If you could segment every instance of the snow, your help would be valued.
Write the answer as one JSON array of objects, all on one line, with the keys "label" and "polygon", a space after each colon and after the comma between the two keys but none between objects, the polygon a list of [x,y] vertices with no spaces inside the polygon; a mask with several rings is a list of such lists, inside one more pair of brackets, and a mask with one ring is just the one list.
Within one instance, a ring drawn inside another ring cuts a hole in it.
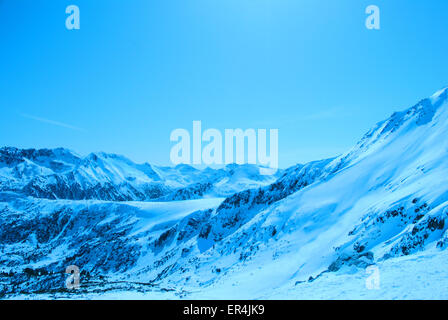
[{"label": "snow", "polygon": [[[123,194],[131,194],[144,183],[159,181],[167,188],[177,186],[176,192],[158,201],[110,201],[38,200],[20,193],[0,193],[0,241],[4,241],[1,262],[20,276],[22,267],[61,269],[66,258],[94,276],[105,275],[105,279],[94,285],[104,293],[81,292],[75,298],[204,299],[446,299],[448,244],[448,120],[447,89],[443,89],[432,96],[376,125],[350,150],[339,157],[295,166],[273,177],[259,176],[257,166],[229,166],[219,169],[198,169],[185,165],[170,168],[134,164],[122,156],[95,154],[81,160],[64,152],[63,166],[75,173],[77,181],[113,182]],[[37,168],[48,162],[41,154],[48,155],[47,151],[18,163],[1,167],[2,185],[16,185],[33,178]],[[369,289],[366,282],[370,268],[379,268],[380,286],[378,290]],[[40,288],[47,282],[34,279],[22,284],[26,290]],[[51,175],[51,179],[39,176],[35,183],[44,189],[59,177]],[[178,196],[191,200],[175,201]],[[16,172],[31,172],[22,176]]]},{"label": "snow", "polygon": [[184,201],[162,202],[124,202],[128,205],[139,209],[138,215],[137,215],[140,221],[136,228],[137,232],[143,232],[155,227],[158,225],[162,225],[166,228],[167,226],[171,225],[192,213],[200,210],[213,209],[217,208],[224,198],[207,198],[209,199],[188,200]]}]

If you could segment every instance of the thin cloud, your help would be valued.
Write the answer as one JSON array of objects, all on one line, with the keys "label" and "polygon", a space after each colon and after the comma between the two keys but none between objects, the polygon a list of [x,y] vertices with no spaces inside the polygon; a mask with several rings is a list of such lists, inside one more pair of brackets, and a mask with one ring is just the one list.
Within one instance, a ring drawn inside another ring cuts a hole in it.
[{"label": "thin cloud", "polygon": [[29,119],[44,123],[50,124],[56,126],[62,127],[68,129],[74,130],[77,131],[86,132],[86,130],[82,128],[78,127],[65,123],[49,119],[43,118],[28,114],[25,114],[21,113],[20,116]]},{"label": "thin cloud", "polygon": [[274,123],[268,120],[260,121],[256,122],[256,125],[261,128],[262,127],[278,127],[280,122],[282,127],[293,124],[296,125],[297,123],[313,121],[320,121],[327,120],[345,118],[350,117],[354,114],[352,110],[348,110],[345,108],[334,107],[326,109],[313,113],[304,114],[303,112],[298,115],[294,116],[289,115],[285,115],[280,118],[277,118],[278,122]]},{"label": "thin cloud", "polygon": [[344,111],[340,109],[336,108],[332,108],[315,113],[306,115],[301,118],[304,120],[321,120],[335,118],[339,116],[344,115]]}]

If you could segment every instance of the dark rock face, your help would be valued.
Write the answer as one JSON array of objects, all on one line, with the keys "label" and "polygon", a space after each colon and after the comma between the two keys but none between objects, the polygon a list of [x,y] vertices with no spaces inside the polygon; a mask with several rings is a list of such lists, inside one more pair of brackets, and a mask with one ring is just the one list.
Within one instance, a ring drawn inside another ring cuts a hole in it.
[{"label": "dark rock face", "polygon": [[[6,280],[10,284],[3,289],[3,294],[14,292],[14,288],[33,292],[64,289],[66,276],[64,275],[66,267],[70,265],[75,265],[92,275],[99,275],[103,273],[125,271],[134,265],[141,254],[141,246],[136,243],[137,238],[129,236],[133,226],[133,222],[126,221],[127,215],[120,214],[123,209],[119,206],[86,205],[76,210],[69,206],[57,205],[53,208],[43,207],[38,203],[29,203],[19,200],[16,206],[2,206],[0,213],[0,264],[11,271],[7,275],[3,274],[0,279]],[[31,266],[35,263],[44,260],[53,255],[60,256],[61,259],[52,260],[38,269]],[[116,215],[115,219],[107,221],[108,215]]]},{"label": "dark rock face", "polygon": [[388,249],[387,253],[378,259],[382,260],[399,256],[408,255],[424,249],[427,244],[436,241],[439,248],[446,249],[446,239],[448,211],[444,209],[436,210],[431,209],[438,204],[429,204],[416,198],[409,200],[409,198],[404,198],[393,207],[383,212],[371,212],[365,215],[360,224],[356,225],[348,235],[354,239],[336,248],[338,258],[329,266],[329,271],[337,271],[342,265],[346,264],[350,265],[357,261],[357,257],[365,256],[365,254],[371,254],[370,250],[381,244]]},{"label": "dark rock face", "polygon": [[199,199],[201,198],[213,189],[213,184],[209,182],[199,183],[191,185],[185,188],[181,188],[175,191],[164,197],[159,198],[158,200],[163,201],[177,201],[182,200]]},{"label": "dark rock face", "polygon": [[347,256],[349,255],[342,255],[335,261],[329,266],[328,271],[333,272],[335,272],[339,270],[344,266],[355,266],[361,268],[365,268],[370,265],[374,265],[374,257],[373,253],[369,252],[367,252],[362,254]]},{"label": "dark rock face", "polygon": [[[0,161],[7,165],[15,165],[21,163],[25,161],[25,159],[36,160],[43,158],[55,157],[56,155],[54,151],[50,149],[21,149],[10,147],[0,148]],[[64,149],[54,149],[61,152]]]},{"label": "dark rock face", "polygon": [[86,184],[82,185],[74,178],[72,173],[62,176],[58,175],[54,175],[43,177],[36,177],[23,188],[22,192],[27,195],[38,198],[51,199],[85,200],[88,199],[99,199],[109,201],[144,201],[159,198],[168,193],[173,191],[169,188],[158,183],[142,185],[138,190],[131,184],[125,182],[118,185],[113,184],[108,182],[104,183],[98,183],[94,185]]}]

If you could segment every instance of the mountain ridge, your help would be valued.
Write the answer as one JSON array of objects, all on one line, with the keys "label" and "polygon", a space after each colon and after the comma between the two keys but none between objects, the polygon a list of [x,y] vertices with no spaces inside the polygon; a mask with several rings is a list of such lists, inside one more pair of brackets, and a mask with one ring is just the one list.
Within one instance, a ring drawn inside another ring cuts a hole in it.
[{"label": "mountain ridge", "polygon": [[[137,164],[123,156],[101,152],[95,153],[82,157],[71,151],[63,148],[51,149],[20,149],[12,147],[5,147],[0,149],[0,191],[13,191],[39,198],[80,200],[85,199],[124,201],[136,200],[141,201],[155,200],[162,197],[167,200],[198,198],[210,194],[221,196],[229,195],[233,192],[268,184],[274,181],[281,171],[277,175],[269,176],[259,175],[259,166],[251,165],[234,166],[229,165],[221,169],[206,168],[203,171],[187,165],[179,165],[175,167],[165,167],[155,166],[147,163]],[[246,181],[239,184],[233,176],[239,174]],[[223,181],[226,177],[230,181]]]}]

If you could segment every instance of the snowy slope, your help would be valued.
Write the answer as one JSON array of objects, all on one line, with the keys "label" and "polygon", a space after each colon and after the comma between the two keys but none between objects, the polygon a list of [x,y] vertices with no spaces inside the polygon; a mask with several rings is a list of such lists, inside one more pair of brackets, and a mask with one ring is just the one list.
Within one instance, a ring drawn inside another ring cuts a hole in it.
[{"label": "snowy slope", "polygon": [[[187,281],[179,273],[166,278],[168,283],[174,281],[186,285],[202,287],[210,285],[213,289],[239,286],[247,297],[256,297],[259,292],[268,292],[276,287],[291,286],[316,279],[328,272],[336,272],[346,266],[354,266],[361,269],[389,258],[412,254],[430,247],[446,248],[447,185],[448,119],[447,90],[445,89],[405,111],[394,115],[389,119],[377,125],[349,152],[335,159],[309,164],[308,172],[301,166],[295,168],[295,176],[289,172],[283,179],[292,183],[282,182],[282,178],[272,185],[261,189],[242,192],[226,199],[203,227],[197,242],[198,255],[176,264],[200,266]],[[221,270],[217,277],[215,269]]]},{"label": "snowy slope", "polygon": [[217,207],[222,200],[218,198],[170,202],[116,202],[93,200],[60,200],[32,199],[19,194],[4,192],[0,194],[0,295],[16,292],[63,292],[60,283],[65,281],[64,269],[69,265],[81,265],[85,282],[92,277],[97,281],[102,280],[104,275],[118,273],[120,277],[137,264],[141,256],[157,254],[166,249],[167,231],[178,224],[185,224]]},{"label": "snowy slope", "polygon": [[[448,89],[444,89],[404,111],[393,114],[390,118],[377,124],[347,153],[335,158],[295,166],[287,170],[273,184],[254,186],[225,198],[208,198],[204,190],[212,190],[229,182],[234,185],[252,176],[248,170],[221,177],[209,186],[195,183],[189,186],[197,189],[179,189],[165,200],[188,199],[195,195],[204,198],[199,200],[152,203],[128,202],[124,203],[38,200],[14,193],[2,193],[0,199],[0,236],[3,292],[7,298],[21,291],[31,293],[41,292],[51,296],[62,297],[70,294],[61,289],[61,272],[67,264],[75,264],[84,271],[84,287],[76,297],[119,297],[125,291],[127,297],[158,298],[348,298],[447,298],[444,289],[448,283],[443,266],[447,262],[448,228]],[[365,288],[366,270],[370,266],[377,266],[382,280],[380,289],[373,291]],[[182,167],[183,174],[191,168]]]},{"label": "snowy slope", "polygon": [[[274,198],[281,192],[270,186],[263,192],[244,192],[234,196],[234,201],[226,200],[218,209],[213,221],[200,236],[210,249],[204,253],[201,261],[210,268],[215,264],[225,271],[213,287],[236,286],[244,288],[251,296],[279,287],[313,280],[328,272],[336,272],[347,265],[362,268],[390,258],[411,254],[430,247],[446,248],[447,239],[446,225],[448,197],[447,189],[448,165],[448,116],[447,93],[446,88],[404,112],[394,114],[391,118],[377,125],[349,152],[331,161],[318,170],[317,179],[307,181],[300,190],[278,201]],[[259,195],[266,199],[273,199],[274,203],[266,208],[264,199],[261,207],[257,207]],[[198,283],[210,272],[204,267],[204,273],[198,276]]]}]

